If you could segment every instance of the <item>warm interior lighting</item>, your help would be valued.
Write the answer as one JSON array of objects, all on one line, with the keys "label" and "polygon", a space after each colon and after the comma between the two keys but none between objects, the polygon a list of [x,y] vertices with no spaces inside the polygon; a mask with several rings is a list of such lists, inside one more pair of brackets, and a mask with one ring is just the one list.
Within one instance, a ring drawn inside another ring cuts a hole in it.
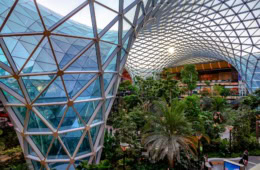
[{"label": "warm interior lighting", "polygon": [[172,47],[171,46],[168,50],[169,54],[173,54],[174,52],[174,48]]}]

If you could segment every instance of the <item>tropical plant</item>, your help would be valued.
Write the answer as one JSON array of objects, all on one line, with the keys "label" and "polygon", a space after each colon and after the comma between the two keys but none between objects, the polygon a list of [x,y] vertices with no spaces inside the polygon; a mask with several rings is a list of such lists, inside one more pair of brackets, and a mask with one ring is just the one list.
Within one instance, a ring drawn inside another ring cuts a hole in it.
[{"label": "tropical plant", "polygon": [[192,136],[192,132],[191,125],[187,120],[185,116],[184,117],[185,104],[184,102],[180,102],[176,99],[171,102],[171,105],[169,105],[165,102],[155,102],[155,109],[157,110],[150,118],[145,126],[144,136],[142,140],[147,151],[151,157],[151,159],[157,161],[163,159],[167,157],[170,167],[174,167],[175,160],[180,161],[180,153],[182,150],[189,159],[190,154],[194,156],[196,152],[197,144],[196,137]]},{"label": "tropical plant", "polygon": [[185,114],[186,118],[191,122],[198,119],[200,112],[201,112],[200,107],[200,97],[197,95],[193,94],[193,95],[185,97],[184,99],[185,105],[186,103]]},{"label": "tropical plant", "polygon": [[212,110],[215,111],[223,111],[226,107],[226,103],[227,105],[226,101],[227,100],[221,97],[216,96],[216,97],[211,98],[213,99],[212,102]]},{"label": "tropical plant", "polygon": [[231,95],[231,90],[227,88],[224,88],[224,86],[220,94],[222,97],[226,97]]},{"label": "tropical plant", "polygon": [[214,85],[213,90],[214,88],[214,94],[219,96],[226,97],[230,95],[231,93],[230,89],[224,87],[219,85]]},{"label": "tropical plant", "polygon": [[206,86],[210,86],[210,81],[206,80],[205,82]]},{"label": "tropical plant", "polygon": [[254,93],[247,96],[243,98],[242,104],[241,106],[245,108],[252,109],[259,109],[260,111],[259,107],[260,109],[260,89],[259,89],[254,92]]},{"label": "tropical plant", "polygon": [[202,110],[207,111],[205,110],[209,110],[212,106],[212,100],[214,100],[210,97],[204,96],[201,100],[201,106],[200,106]]},{"label": "tropical plant", "polygon": [[119,158],[120,160],[119,154],[116,152],[115,151],[120,147],[119,143],[121,143],[114,137],[116,136],[113,136],[106,132],[104,138],[104,144],[103,153],[101,157],[102,160],[106,160],[105,159],[109,160],[111,164],[115,164],[116,163]]},{"label": "tropical plant", "polygon": [[[129,80],[124,80],[126,81],[122,81],[119,86],[117,96],[119,100],[118,101],[117,105],[114,107],[118,108],[115,110],[121,109],[123,108],[127,110],[131,110],[132,108],[136,106],[141,102],[140,99],[138,87],[130,82]],[[116,109],[111,109],[114,110]]]},{"label": "tropical plant", "polygon": [[233,137],[233,144],[234,148],[238,150],[248,149],[256,149],[256,148],[260,149],[259,146],[259,144],[257,140],[255,135],[252,135],[255,131],[256,124],[255,126],[256,118],[256,112],[251,110],[245,109],[239,109],[237,110],[236,111],[236,116],[233,125],[234,127],[232,131]]},{"label": "tropical plant", "polygon": [[197,87],[198,73],[196,70],[196,68],[194,64],[187,64],[189,65],[185,65],[183,69],[181,71],[181,79],[182,83],[186,84],[188,91],[189,89],[189,93],[190,95],[192,94],[192,90],[196,88]]},{"label": "tropical plant", "polygon": [[158,80],[159,82],[159,86],[158,97],[163,97],[170,105],[170,102],[173,100],[171,99],[177,98],[180,94],[180,90],[178,86],[178,81],[173,79],[173,78],[175,75],[168,72],[166,72],[165,75],[166,76],[162,79]]},{"label": "tropical plant", "polygon": [[80,162],[81,163],[77,166],[76,170],[108,170],[112,167],[109,161],[107,160],[104,160],[100,161],[100,163],[96,165],[97,164],[88,164],[88,161],[84,161]]}]

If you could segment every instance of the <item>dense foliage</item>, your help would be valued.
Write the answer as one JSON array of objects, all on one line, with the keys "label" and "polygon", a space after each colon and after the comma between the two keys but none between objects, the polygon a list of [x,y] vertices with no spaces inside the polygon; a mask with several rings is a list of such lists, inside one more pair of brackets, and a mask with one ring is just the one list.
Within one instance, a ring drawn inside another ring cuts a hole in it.
[{"label": "dense foliage", "polygon": [[184,114],[185,108],[185,103],[176,99],[168,106],[164,101],[156,102],[154,107],[156,108],[156,114],[151,115],[145,127],[143,140],[144,146],[147,150],[149,156],[150,155],[151,159],[156,161],[161,160],[167,158],[171,167],[173,168],[176,160],[180,162],[180,154],[182,150],[185,155],[188,159],[190,154],[194,156],[197,148],[197,142],[196,137],[192,135],[192,131],[191,124],[187,120]]},{"label": "dense foliage", "polygon": [[[229,157],[231,151],[233,156],[240,156],[244,149],[249,149],[249,155],[260,155],[260,147],[256,137],[255,129],[256,125],[256,119],[260,114],[259,110],[260,102],[260,90],[239,100],[240,102],[234,107],[228,103],[226,98],[230,91],[220,86],[214,86],[214,92],[205,94],[201,96],[190,93],[196,87],[197,75],[194,65],[187,65],[181,73],[183,83],[187,85],[190,95],[185,97],[181,97],[181,90],[178,85],[178,81],[173,79],[173,75],[166,73],[160,78],[156,79],[151,77],[144,79],[136,77],[134,83],[127,81],[121,82],[115,102],[106,124],[113,127],[114,133],[106,132],[104,142],[104,146],[100,164],[96,165],[88,165],[88,163],[83,161],[77,168],[79,170],[83,169],[94,170],[103,169],[110,170],[119,170],[125,168],[131,170],[154,170],[152,169],[164,170],[168,168],[182,170],[195,169],[201,165],[203,155],[207,154],[211,157]],[[0,134],[0,156],[8,154],[13,155],[17,152],[21,153],[15,133],[12,129],[4,129]],[[26,167],[21,154],[20,162],[10,162],[6,164],[0,165],[0,169],[15,167],[15,168]],[[229,147],[229,139],[223,139],[222,134],[229,126],[233,126],[231,144],[232,148]],[[124,153],[120,146],[121,143],[126,143],[130,145]],[[15,142],[11,143],[7,142],[9,138],[15,138]]]},{"label": "dense foliage", "polygon": [[[12,169],[23,170],[27,170],[27,165],[26,167],[25,161],[23,156],[21,147],[20,147],[18,139],[13,127],[4,126],[6,127],[0,127],[0,169],[7,170]],[[13,142],[10,142],[10,138],[11,140]]]},{"label": "dense foliage", "polygon": [[197,73],[195,65],[191,64],[187,64],[189,65],[185,65],[183,69],[181,71],[181,79],[182,83],[186,84],[187,88],[190,92],[191,95],[192,91],[192,90],[196,88],[198,79],[198,71]]}]

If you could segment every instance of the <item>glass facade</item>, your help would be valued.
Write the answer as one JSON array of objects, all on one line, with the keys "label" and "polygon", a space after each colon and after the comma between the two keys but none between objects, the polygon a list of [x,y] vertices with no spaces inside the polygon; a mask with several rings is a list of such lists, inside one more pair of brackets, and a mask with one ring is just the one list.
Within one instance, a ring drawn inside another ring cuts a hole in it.
[{"label": "glass facade", "polygon": [[[259,18],[260,4],[258,0],[245,1],[241,0],[233,1],[202,1],[198,0],[190,1],[126,0],[98,0],[94,1],[82,0],[69,1],[53,0],[0,0],[0,96],[8,112],[17,132],[25,156],[35,169],[45,168],[66,169],[73,169],[78,165],[80,160],[86,160],[93,164],[99,161],[102,151],[105,123],[114,100],[120,79],[120,75],[125,65],[132,75],[146,76],[163,68],[187,61],[192,62],[197,62],[201,60],[225,60],[234,66],[242,76],[251,92],[259,86],[260,70],[259,54],[260,48],[260,32]],[[169,47],[174,47],[173,53],[168,53]],[[46,4],[54,4],[49,8]],[[68,6],[64,10],[63,6]]]}]

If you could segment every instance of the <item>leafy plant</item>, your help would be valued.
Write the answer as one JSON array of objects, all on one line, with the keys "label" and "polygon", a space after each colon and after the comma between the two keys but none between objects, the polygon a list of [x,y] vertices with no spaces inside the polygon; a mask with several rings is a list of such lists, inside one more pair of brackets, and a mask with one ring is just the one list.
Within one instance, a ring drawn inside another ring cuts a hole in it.
[{"label": "leafy plant", "polygon": [[151,117],[146,125],[143,140],[144,145],[147,149],[147,151],[153,160],[157,161],[163,159],[167,157],[168,160],[171,168],[174,166],[175,160],[180,161],[180,152],[183,151],[189,158],[189,154],[195,155],[196,150],[197,146],[196,139],[192,136],[191,125],[187,120],[185,116],[184,117],[185,104],[174,99],[169,107],[165,102],[156,102],[157,110],[152,117]]},{"label": "leafy plant", "polygon": [[15,165],[10,165],[9,168],[11,170],[29,170],[28,165],[25,163],[21,164]]},{"label": "leafy plant", "polygon": [[187,87],[190,92],[189,94],[191,95],[192,94],[192,90],[196,88],[197,87],[198,73],[196,70],[196,68],[194,64],[187,64],[189,65],[185,65],[184,67],[181,71],[181,79],[182,83],[186,84]]},{"label": "leafy plant", "polygon": [[103,160],[101,161],[100,162],[100,163],[96,165],[97,164],[89,164],[87,163],[89,162],[85,161],[79,162],[81,163],[77,166],[76,170],[108,170],[112,167],[109,161],[107,160]]},{"label": "leafy plant", "polygon": [[212,110],[215,111],[222,111],[226,108],[227,102],[226,104],[226,99],[225,99],[221,97],[216,96],[216,97],[211,98],[213,99],[212,102]]}]

